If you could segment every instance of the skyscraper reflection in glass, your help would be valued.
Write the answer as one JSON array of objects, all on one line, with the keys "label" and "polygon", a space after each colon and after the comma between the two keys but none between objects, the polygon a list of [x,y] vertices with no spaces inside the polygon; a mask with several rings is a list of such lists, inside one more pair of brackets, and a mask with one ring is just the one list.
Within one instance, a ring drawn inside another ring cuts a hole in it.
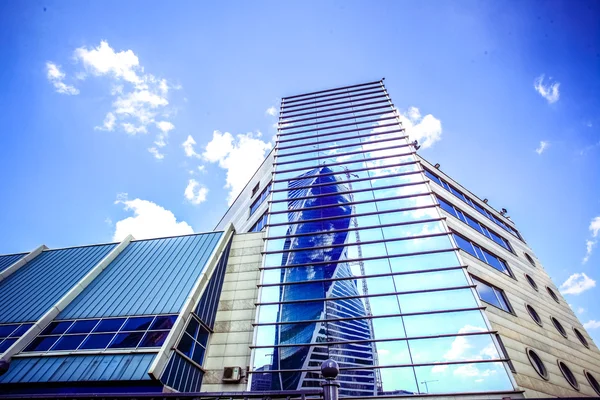
[{"label": "skyscraper reflection in glass", "polygon": [[484,316],[472,282],[459,260],[454,240],[441,215],[415,154],[415,144],[408,139],[382,81],[282,99],[271,192],[252,369],[262,373],[250,382],[252,390],[293,390],[318,386],[321,381],[319,367],[322,361],[332,357],[340,365],[341,396],[406,395],[428,393],[482,392],[514,390],[504,358]]}]

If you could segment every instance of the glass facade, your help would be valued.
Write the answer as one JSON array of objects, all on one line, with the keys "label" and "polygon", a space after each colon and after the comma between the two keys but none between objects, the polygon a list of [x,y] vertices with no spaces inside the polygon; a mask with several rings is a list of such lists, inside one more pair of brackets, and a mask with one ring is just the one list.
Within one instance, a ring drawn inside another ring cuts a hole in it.
[{"label": "glass facade", "polygon": [[252,361],[251,390],[294,390],[321,386],[320,364],[329,357],[340,365],[341,396],[367,396],[502,391],[513,390],[506,360],[483,314],[475,287],[459,258],[454,237],[445,224],[411,142],[404,131],[382,82],[373,83],[283,99],[275,154],[273,182],[269,196],[269,208]]}]

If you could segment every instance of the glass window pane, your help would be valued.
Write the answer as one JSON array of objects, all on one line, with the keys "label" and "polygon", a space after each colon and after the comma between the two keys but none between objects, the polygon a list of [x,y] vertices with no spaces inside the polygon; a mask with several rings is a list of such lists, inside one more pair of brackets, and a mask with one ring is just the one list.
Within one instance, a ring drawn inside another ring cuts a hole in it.
[{"label": "glass window pane", "polygon": [[408,336],[410,337],[439,335],[457,333],[469,326],[482,331],[488,331],[486,324],[481,311],[477,310],[473,311],[468,311],[408,316],[404,317],[404,325]]},{"label": "glass window pane", "polygon": [[463,286],[469,285],[462,268],[457,270],[443,271],[423,273],[413,274],[394,276],[394,281],[396,285],[396,289],[401,292],[405,291],[424,290]]},{"label": "glass window pane", "polygon": [[456,217],[457,217],[456,211],[452,205],[441,198],[439,197],[437,198],[441,208],[450,214]]},{"label": "glass window pane", "polygon": [[86,335],[63,335],[52,348],[52,351],[73,350],[77,349],[84,339],[85,339]]},{"label": "glass window pane", "polygon": [[122,331],[140,331],[148,329],[154,318],[155,317],[130,317],[125,324],[122,329]]},{"label": "glass window pane", "polygon": [[94,332],[117,332],[123,324],[125,322],[125,318],[113,318],[111,319],[102,319],[98,325],[94,328]]},{"label": "glass window pane", "polygon": [[180,340],[177,346],[177,349],[187,356],[191,358],[192,353],[193,349],[194,341],[189,335],[185,334],[184,334]]},{"label": "glass window pane", "polygon": [[405,240],[399,241],[387,242],[386,245],[389,255],[395,255],[406,254],[436,250],[440,250],[453,248],[448,235],[443,236]]},{"label": "glass window pane", "polygon": [[10,325],[1,325],[0,328],[0,337],[7,337],[20,325],[16,324],[12,324]]},{"label": "glass window pane", "polygon": [[403,257],[395,257],[390,259],[391,268],[393,272],[400,272],[421,271],[425,270],[449,267],[459,266],[460,264],[454,251],[446,251],[448,252],[443,252],[413,256]]},{"label": "glass window pane", "polygon": [[374,339],[382,339],[401,338],[405,337],[404,332],[404,325],[401,317],[392,317],[388,318],[374,318],[369,320],[373,330],[374,334]]},{"label": "glass window pane", "polygon": [[506,391],[513,390],[512,384],[502,363],[496,362],[487,363],[443,365],[415,367],[415,371],[420,393],[439,394],[443,393],[464,392],[475,392]]},{"label": "glass window pane", "polygon": [[144,334],[143,332],[134,332],[130,333],[121,333],[117,334],[112,342],[109,346],[109,348],[133,348],[137,347]]},{"label": "glass window pane", "polygon": [[470,289],[461,289],[457,290],[453,290],[403,295],[398,295],[402,312],[405,313],[445,310],[478,307],[475,299]]},{"label": "glass window pane", "polygon": [[473,281],[476,285],[476,289],[481,300],[496,306],[497,307],[501,307],[500,303],[499,303],[492,287],[480,281],[473,278]]},{"label": "glass window pane", "polygon": [[27,347],[24,351],[46,351],[58,340],[59,336],[52,336],[48,337],[38,337],[33,340]]},{"label": "glass window pane", "polygon": [[192,356],[192,360],[193,360],[200,365],[202,365],[205,349],[200,346],[196,345]]},{"label": "glass window pane", "polygon": [[507,268],[503,261],[498,259],[499,258],[484,249],[482,249],[483,252],[485,256],[487,263],[499,271],[508,274]]},{"label": "glass window pane", "polygon": [[23,324],[13,332],[12,333],[10,336],[11,337],[19,337],[26,333],[31,327],[34,324]]},{"label": "glass window pane", "polygon": [[478,257],[470,241],[469,241],[465,239],[461,236],[454,234],[454,237],[459,248],[476,257]]},{"label": "glass window pane", "polygon": [[414,370],[412,367],[404,367],[402,368],[381,368],[380,373],[382,384],[383,394],[395,395],[413,394],[419,393],[415,379]]},{"label": "glass window pane", "polygon": [[196,318],[190,317],[188,324],[186,328],[186,332],[192,337],[196,337],[197,331],[199,326],[199,322],[195,319]]},{"label": "glass window pane", "polygon": [[384,366],[404,364],[410,364],[411,360],[407,342],[405,341],[387,341],[385,342],[379,342],[375,343],[379,364],[379,365]]},{"label": "glass window pane", "polygon": [[[490,334],[449,337],[426,339],[410,340],[409,345],[413,359],[418,363],[443,362],[469,360],[492,359],[496,359],[500,358]],[[482,327],[474,327],[470,325],[466,325],[458,333],[467,333],[488,330]]]},{"label": "glass window pane", "polygon": [[466,221],[468,224],[470,226],[482,234],[485,234],[479,223],[468,215],[465,215]]},{"label": "glass window pane", "polygon": [[68,328],[72,325],[73,321],[65,321],[61,322],[52,322],[42,331],[41,335],[58,334],[60,334],[65,333]]},{"label": "glass window pane", "polygon": [[98,350],[105,349],[113,338],[114,334],[110,333],[103,333],[101,334],[92,334],[88,336],[82,344],[79,349],[82,350]]},{"label": "glass window pane", "polygon": [[200,327],[200,329],[197,338],[196,337],[197,342],[198,342],[205,347],[206,347],[207,341],[208,341],[209,333],[204,327]]},{"label": "glass window pane", "polygon": [[67,333],[71,334],[80,333],[87,333],[91,332],[94,327],[95,327],[99,320],[80,320],[82,321],[77,321],[71,326],[67,332]]},{"label": "glass window pane", "polygon": [[140,347],[158,347],[162,346],[168,335],[170,331],[166,330],[164,331],[151,331],[147,332],[140,344]]},{"label": "glass window pane", "polygon": [[4,352],[18,340],[17,338],[9,338],[11,339],[6,339],[0,343],[0,354]]},{"label": "glass window pane", "polygon": [[506,311],[509,312],[511,311],[507,301],[504,294],[501,290],[494,288],[495,293],[501,308]]},{"label": "glass window pane", "polygon": [[171,329],[174,323],[177,318],[177,315],[163,315],[161,316],[157,316],[155,320],[152,324],[150,328],[150,330],[166,329]]}]

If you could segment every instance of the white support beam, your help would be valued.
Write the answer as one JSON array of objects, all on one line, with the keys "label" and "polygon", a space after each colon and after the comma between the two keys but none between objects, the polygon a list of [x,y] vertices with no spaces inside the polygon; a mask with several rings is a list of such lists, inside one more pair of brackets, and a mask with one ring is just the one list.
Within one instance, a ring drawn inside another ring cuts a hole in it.
[{"label": "white support beam", "polygon": [[227,245],[235,232],[233,224],[229,223],[226,227],[224,232],[219,242],[216,246],[207,262],[203,272],[201,273],[185,301],[183,306],[170,332],[160,350],[149,369],[148,374],[154,379],[159,380],[166,366],[172,352],[181,333],[184,329],[191,313],[194,309],[199,301]]},{"label": "white support beam", "polygon": [[12,356],[20,352],[41,332],[55,319],[57,315],[69,305],[97,276],[126,248],[133,238],[130,234],[112,250],[97,264],[74,286],[31,327],[26,333],[22,336],[10,347],[6,350],[0,359],[0,361],[9,362]]},{"label": "white support beam", "polygon": [[0,273],[0,282],[15,272],[20,268],[36,257],[40,254],[45,250],[48,249],[45,245],[41,245],[33,250],[28,254],[17,261],[1,272]]}]

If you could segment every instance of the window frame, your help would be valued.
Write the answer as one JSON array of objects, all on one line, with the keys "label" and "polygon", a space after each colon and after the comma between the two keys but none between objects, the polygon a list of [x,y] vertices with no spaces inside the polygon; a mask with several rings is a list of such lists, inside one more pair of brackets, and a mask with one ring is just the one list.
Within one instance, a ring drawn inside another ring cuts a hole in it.
[{"label": "window frame", "polygon": [[549,380],[549,376],[548,371],[543,361],[539,355],[534,350],[530,348],[526,348],[526,354],[533,368],[540,377],[547,381]]},{"label": "window frame", "polygon": [[590,348],[589,343],[583,334],[577,328],[573,327],[572,328],[573,330],[575,335],[584,347],[588,348],[588,349]]},{"label": "window frame", "polygon": [[[558,367],[566,381],[570,384],[571,387],[577,391],[580,391],[580,386],[574,374],[567,364],[563,361],[559,359],[558,358],[557,363]],[[572,382],[568,375],[570,375],[573,380]],[[567,372],[564,371],[566,370]]]},{"label": "window frame", "polygon": [[[451,234],[459,249],[464,251],[493,268],[495,270],[516,280],[516,279],[508,263],[505,259],[498,256],[493,252],[485,248],[480,246],[471,240],[458,233],[451,229],[450,230]],[[499,263],[505,267],[506,272],[500,270],[488,261],[485,253],[488,253],[492,256],[496,258]],[[456,236],[462,239],[470,244],[474,251],[475,255],[470,253],[459,245],[457,239],[456,241]]]},{"label": "window frame", "polygon": [[555,328],[560,334],[562,336],[565,338],[568,338],[567,332],[561,322],[556,318],[552,316],[550,316],[550,319],[552,323]]},{"label": "window frame", "polygon": [[[541,317],[537,311],[534,307],[527,303],[525,303],[525,306],[526,310],[534,322],[542,328],[543,324]],[[537,315],[537,320],[535,316],[534,318],[534,313],[536,317]]]},{"label": "window frame", "polygon": [[[471,274],[470,276],[475,286],[475,290],[477,293],[477,297],[483,302],[513,315],[516,315],[512,306],[504,290],[487,282],[476,276]],[[506,304],[509,310],[505,310],[505,309],[482,299],[477,288],[477,282],[489,287],[498,301],[499,305],[503,303],[497,298],[500,296],[505,304]]]}]

